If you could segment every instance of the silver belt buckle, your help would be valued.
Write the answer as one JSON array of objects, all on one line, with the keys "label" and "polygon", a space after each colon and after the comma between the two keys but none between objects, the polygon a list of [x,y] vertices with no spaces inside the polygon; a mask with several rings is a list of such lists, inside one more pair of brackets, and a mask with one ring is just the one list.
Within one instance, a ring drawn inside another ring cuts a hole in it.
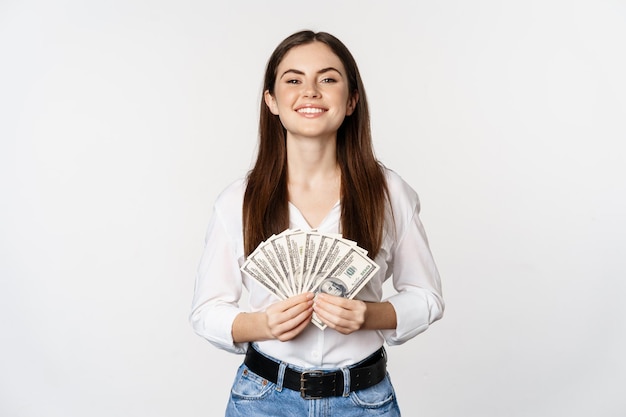
[{"label": "silver belt buckle", "polygon": [[324,397],[318,396],[314,396],[306,393],[307,388],[305,384],[313,379],[321,377],[324,375],[324,371],[311,370],[313,371],[305,371],[301,373],[300,378],[300,394],[303,399],[320,399]]}]

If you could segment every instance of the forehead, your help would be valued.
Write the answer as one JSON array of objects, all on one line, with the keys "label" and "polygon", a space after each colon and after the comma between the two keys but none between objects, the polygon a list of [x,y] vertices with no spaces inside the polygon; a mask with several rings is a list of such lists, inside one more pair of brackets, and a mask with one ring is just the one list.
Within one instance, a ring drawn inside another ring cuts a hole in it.
[{"label": "forehead", "polygon": [[278,76],[284,71],[290,69],[296,69],[305,72],[313,72],[330,67],[335,68],[345,75],[345,68],[338,56],[334,53],[330,47],[323,43],[315,41],[315,42],[303,45],[296,46],[288,51],[283,58],[278,67]]}]

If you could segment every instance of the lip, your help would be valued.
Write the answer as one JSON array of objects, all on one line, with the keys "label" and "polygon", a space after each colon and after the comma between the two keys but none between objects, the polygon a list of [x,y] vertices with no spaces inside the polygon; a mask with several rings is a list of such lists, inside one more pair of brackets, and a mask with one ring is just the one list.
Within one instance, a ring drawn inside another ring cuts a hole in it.
[{"label": "lip", "polygon": [[295,108],[295,111],[299,114],[306,117],[315,117],[324,114],[328,109],[317,105],[309,104],[304,104]]}]

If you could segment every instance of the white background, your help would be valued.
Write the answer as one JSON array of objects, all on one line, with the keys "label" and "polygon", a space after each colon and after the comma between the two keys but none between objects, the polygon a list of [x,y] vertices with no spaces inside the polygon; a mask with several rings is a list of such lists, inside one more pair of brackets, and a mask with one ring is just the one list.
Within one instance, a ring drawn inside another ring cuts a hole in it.
[{"label": "white background", "polygon": [[371,106],[376,150],[380,159],[403,176],[421,194],[422,215],[443,280],[447,309],[444,319],[409,343],[390,349],[390,370],[404,415],[436,417],[626,416],[626,256],[626,176],[624,144],[626,137],[626,4],[622,1],[579,0],[473,1],[234,1],[224,2],[159,0],[57,1],[0,0],[0,415],[8,417],[221,416],[239,357],[218,350],[194,334],[187,321],[196,271],[213,202],[220,190],[247,171],[255,153],[259,99],[264,65],[275,46],[287,35],[304,28],[331,32],[344,41],[359,62]]}]

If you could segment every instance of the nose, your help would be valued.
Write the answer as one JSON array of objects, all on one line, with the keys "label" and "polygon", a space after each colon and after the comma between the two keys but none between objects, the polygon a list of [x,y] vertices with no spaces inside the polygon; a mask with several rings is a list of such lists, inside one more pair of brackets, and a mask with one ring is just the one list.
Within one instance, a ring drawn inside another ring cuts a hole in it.
[{"label": "nose", "polygon": [[314,82],[308,81],[310,82],[305,82],[303,86],[303,96],[309,98],[319,98],[321,95],[316,82]]}]

